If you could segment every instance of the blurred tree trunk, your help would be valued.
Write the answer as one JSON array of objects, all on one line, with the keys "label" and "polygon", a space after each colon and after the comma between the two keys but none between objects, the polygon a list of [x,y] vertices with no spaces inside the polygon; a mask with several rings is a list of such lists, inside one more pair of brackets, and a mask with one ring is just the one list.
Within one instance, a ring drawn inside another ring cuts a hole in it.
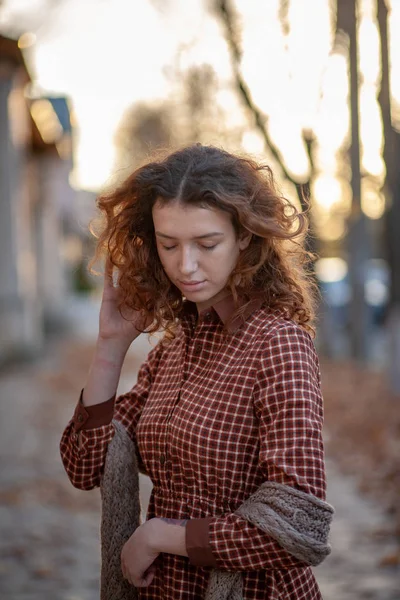
[{"label": "blurred tree trunk", "polygon": [[393,128],[391,116],[391,103],[388,42],[388,10],[385,0],[377,0],[377,17],[380,36],[381,58],[381,84],[378,99],[381,111],[384,137],[383,157],[386,167],[386,174],[384,190],[388,206],[385,221],[387,252],[391,275],[390,298],[389,312],[387,321],[388,333],[391,339],[389,358],[390,362],[389,369],[389,374],[391,386],[396,393],[400,393],[400,230],[400,173],[399,169],[400,157],[400,133]]},{"label": "blurred tree trunk", "polygon": [[[234,78],[237,89],[246,108],[253,120],[254,125],[261,135],[265,145],[269,150],[280,168],[283,176],[295,186],[300,205],[303,211],[307,211],[309,206],[310,186],[313,171],[312,148],[313,139],[312,135],[304,133],[303,138],[309,159],[311,174],[308,180],[304,182],[300,182],[293,177],[288,170],[283,160],[278,148],[274,143],[269,133],[268,126],[268,118],[254,102],[249,88],[241,72],[241,62],[242,54],[239,41],[239,27],[237,26],[235,13],[230,0],[215,0],[214,5],[215,11],[221,22],[225,31],[225,36],[230,53]],[[315,252],[316,248],[315,236],[311,233],[307,241],[309,251]],[[310,226],[312,231],[312,220]]]},{"label": "blurred tree trunk", "polygon": [[[306,182],[297,181],[289,172],[280,153],[279,149],[274,143],[269,133],[268,118],[254,102],[250,91],[241,71],[242,54],[239,35],[240,28],[237,22],[235,12],[229,0],[214,0],[213,7],[224,28],[225,36],[230,53],[234,79],[237,89],[255,127],[262,136],[265,146],[270,152],[279,166],[283,177],[293,184],[296,190],[302,211],[309,211],[310,232],[306,242],[306,249],[314,255],[322,251],[322,242],[317,237],[312,208],[310,201],[310,192],[311,184],[316,175],[316,170],[313,158],[314,133],[310,131],[303,131],[303,140],[309,160],[309,176]],[[325,298],[319,303],[318,326],[318,347],[325,356],[334,357],[336,353],[336,344],[337,335],[331,309]],[[279,9],[279,17],[284,36],[288,34],[290,27],[288,19],[289,0],[280,0]],[[313,262],[310,266],[310,270],[314,269]],[[320,282],[316,279],[317,285]]]},{"label": "blurred tree trunk", "polygon": [[357,0],[337,0],[337,34],[341,31],[347,34],[349,46],[350,107],[351,119],[351,142],[350,151],[352,202],[351,213],[348,224],[347,243],[347,248],[349,275],[352,293],[350,305],[350,338],[352,357],[361,362],[365,362],[368,356],[369,321],[367,307],[365,299],[365,282],[368,254],[368,241],[367,220],[361,208],[361,181],[360,158],[359,119],[359,91],[358,50],[357,35],[358,31],[357,22]]}]

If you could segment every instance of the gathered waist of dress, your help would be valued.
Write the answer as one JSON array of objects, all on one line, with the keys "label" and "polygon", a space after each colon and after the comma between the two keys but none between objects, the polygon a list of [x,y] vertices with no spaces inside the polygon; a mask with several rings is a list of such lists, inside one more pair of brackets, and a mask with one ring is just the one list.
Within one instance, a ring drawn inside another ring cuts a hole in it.
[{"label": "gathered waist of dress", "polygon": [[202,494],[176,489],[168,488],[161,486],[153,486],[152,494],[155,499],[162,502],[175,503],[183,504],[187,506],[202,508],[208,512],[210,511],[214,513],[216,509],[224,511],[234,512],[243,503],[250,494],[242,495],[242,497],[233,498],[221,495]]}]

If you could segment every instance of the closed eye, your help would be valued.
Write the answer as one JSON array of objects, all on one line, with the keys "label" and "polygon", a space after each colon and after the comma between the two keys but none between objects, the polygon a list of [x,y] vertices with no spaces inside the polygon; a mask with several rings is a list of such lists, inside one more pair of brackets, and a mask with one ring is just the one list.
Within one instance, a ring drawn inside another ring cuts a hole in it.
[{"label": "closed eye", "polygon": [[[200,247],[205,250],[209,250],[208,251],[215,249],[218,244],[215,244],[211,246],[205,246],[200,244]],[[168,246],[162,245],[162,248],[167,251],[169,251],[174,249],[178,246],[176,245]]]}]

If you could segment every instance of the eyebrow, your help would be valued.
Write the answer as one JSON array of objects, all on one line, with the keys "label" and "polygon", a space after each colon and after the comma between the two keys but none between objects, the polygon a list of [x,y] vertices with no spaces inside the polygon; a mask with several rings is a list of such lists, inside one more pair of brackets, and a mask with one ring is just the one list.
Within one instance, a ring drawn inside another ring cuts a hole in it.
[{"label": "eyebrow", "polygon": [[[194,237],[193,239],[203,239],[211,237],[220,236],[221,236],[225,235],[221,232],[212,232],[210,233],[209,233]],[[156,235],[167,239],[175,240],[176,238],[160,232],[156,231]]]}]

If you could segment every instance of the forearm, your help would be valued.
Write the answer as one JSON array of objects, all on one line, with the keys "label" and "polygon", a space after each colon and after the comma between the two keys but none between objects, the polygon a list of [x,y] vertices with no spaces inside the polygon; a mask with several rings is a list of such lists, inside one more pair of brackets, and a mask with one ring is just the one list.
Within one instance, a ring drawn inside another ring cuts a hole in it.
[{"label": "forearm", "polygon": [[[152,551],[179,555],[191,558],[191,562],[200,566],[217,566],[223,570],[251,570],[263,568],[283,568],[300,567],[305,565],[289,554],[271,538],[259,531],[252,525],[241,519],[241,524],[244,528],[239,527],[236,531],[232,524],[228,525],[229,536],[225,530],[223,540],[214,547],[209,546],[200,548],[192,547],[191,557],[186,549],[188,541],[186,527],[190,520],[182,520],[167,518],[153,518],[145,524],[150,528],[149,544]],[[240,549],[240,553],[232,552],[232,548]],[[229,537],[229,548],[224,547],[228,539]],[[192,542],[194,538],[192,531],[190,537]],[[198,556],[202,557],[200,562],[196,561]],[[234,559],[231,555],[241,554]],[[223,532],[219,522],[219,532]],[[211,536],[215,538],[215,531]]]},{"label": "forearm", "polygon": [[266,569],[281,569],[300,568],[307,565],[300,561],[282,547],[269,535],[235,513],[229,513],[224,516],[190,520],[186,539],[189,549],[189,556],[191,563],[197,566],[212,566],[224,571],[248,571]]},{"label": "forearm", "polygon": [[107,401],[116,393],[120,377],[121,371],[129,345],[123,342],[111,340],[102,340],[100,337],[97,341],[94,354],[84,389],[82,400],[84,406],[89,406]]}]

